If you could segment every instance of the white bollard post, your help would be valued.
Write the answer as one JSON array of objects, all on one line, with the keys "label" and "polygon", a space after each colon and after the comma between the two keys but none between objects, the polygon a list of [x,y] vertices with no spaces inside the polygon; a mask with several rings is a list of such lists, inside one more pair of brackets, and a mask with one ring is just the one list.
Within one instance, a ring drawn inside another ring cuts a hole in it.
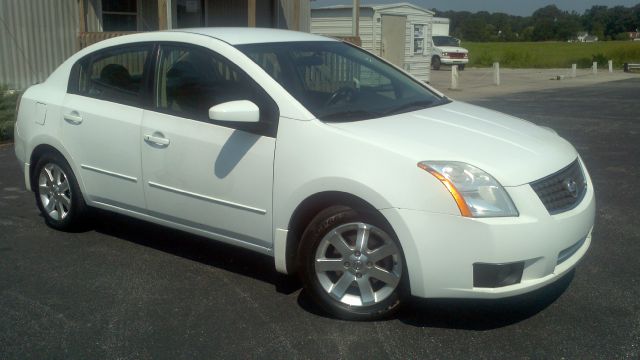
[{"label": "white bollard post", "polygon": [[608,64],[609,73],[613,73],[613,62],[614,61],[610,60],[609,59]]},{"label": "white bollard post", "polygon": [[571,75],[572,78],[575,78],[576,76],[577,64],[572,64]]},{"label": "white bollard post", "polygon": [[499,62],[494,62],[493,65],[493,81],[494,85],[499,86],[500,84],[500,73]]},{"label": "white bollard post", "polygon": [[597,75],[597,70],[598,72],[597,66],[598,66],[597,62],[593,62],[592,69],[592,71],[593,75]]},{"label": "white bollard post", "polygon": [[451,85],[450,89],[455,90],[458,88],[458,82],[459,76],[458,69],[458,65],[453,65],[451,68]]}]

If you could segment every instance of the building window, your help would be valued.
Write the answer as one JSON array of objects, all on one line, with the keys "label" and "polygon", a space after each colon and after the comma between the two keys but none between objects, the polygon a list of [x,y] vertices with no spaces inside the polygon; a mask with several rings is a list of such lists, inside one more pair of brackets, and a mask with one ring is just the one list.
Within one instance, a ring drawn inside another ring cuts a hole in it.
[{"label": "building window", "polygon": [[102,23],[103,31],[107,32],[110,31],[138,31],[138,0],[102,0]]},{"label": "building window", "polygon": [[413,29],[413,53],[416,54],[423,54],[424,50],[424,40],[425,38],[424,33],[425,25],[421,24],[414,24]]},{"label": "building window", "polygon": [[177,27],[179,28],[200,27],[205,25],[205,8],[203,0],[177,0],[176,4],[177,10]]}]

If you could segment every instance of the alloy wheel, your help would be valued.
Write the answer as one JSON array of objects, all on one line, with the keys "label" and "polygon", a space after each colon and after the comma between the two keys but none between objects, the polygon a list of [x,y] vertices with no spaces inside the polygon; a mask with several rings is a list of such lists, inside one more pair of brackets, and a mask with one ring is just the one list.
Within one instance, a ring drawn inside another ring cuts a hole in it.
[{"label": "alloy wheel", "polygon": [[71,209],[72,199],[72,194],[70,185],[67,176],[61,167],[53,163],[49,163],[44,166],[40,172],[38,180],[40,202],[41,201],[44,210],[51,219],[58,221],[64,220],[68,216]]},{"label": "alloy wheel", "polygon": [[399,248],[387,233],[373,225],[358,222],[341,225],[332,230],[321,239],[316,250],[314,267],[317,278],[323,289],[333,298],[347,305],[354,306],[370,306],[385,300],[392,294],[399,285],[402,273],[402,259]]}]

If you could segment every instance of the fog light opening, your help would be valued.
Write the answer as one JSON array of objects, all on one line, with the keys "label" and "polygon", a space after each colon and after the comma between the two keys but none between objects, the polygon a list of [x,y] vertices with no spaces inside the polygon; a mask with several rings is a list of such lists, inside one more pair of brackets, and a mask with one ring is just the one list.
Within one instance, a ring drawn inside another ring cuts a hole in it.
[{"label": "fog light opening", "polygon": [[473,287],[490,288],[497,288],[517,284],[521,282],[524,266],[524,262],[515,262],[517,263],[501,264],[495,264],[477,263],[473,264]]}]

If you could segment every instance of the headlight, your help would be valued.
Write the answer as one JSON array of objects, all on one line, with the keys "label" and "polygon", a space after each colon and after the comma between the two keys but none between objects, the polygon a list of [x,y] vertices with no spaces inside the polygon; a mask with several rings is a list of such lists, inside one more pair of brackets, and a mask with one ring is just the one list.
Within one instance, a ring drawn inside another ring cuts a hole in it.
[{"label": "headlight", "polygon": [[427,171],[441,181],[454,198],[463,216],[472,217],[497,217],[518,216],[518,211],[509,196],[501,185],[490,175],[480,169],[466,163],[458,162],[427,161],[418,163],[418,167]]},{"label": "headlight", "polygon": [[443,52],[442,55],[444,57],[448,56],[449,54],[447,52]]}]

